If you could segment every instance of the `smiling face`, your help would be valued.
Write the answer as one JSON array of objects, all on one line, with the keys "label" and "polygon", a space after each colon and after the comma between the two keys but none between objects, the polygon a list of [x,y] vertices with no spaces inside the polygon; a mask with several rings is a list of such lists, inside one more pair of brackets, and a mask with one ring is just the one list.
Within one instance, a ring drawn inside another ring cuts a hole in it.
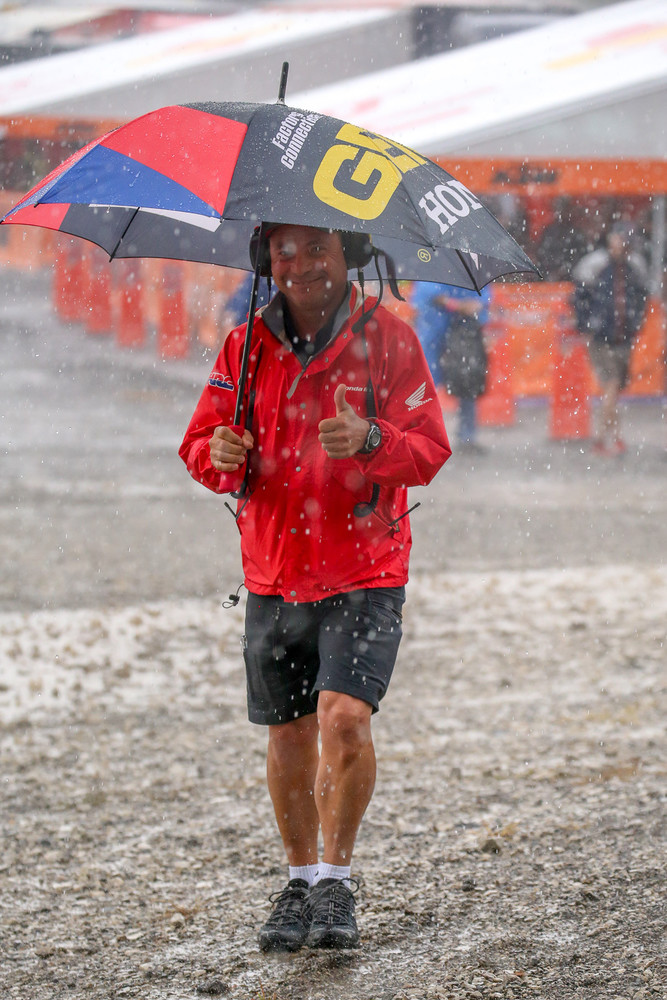
[{"label": "smiling face", "polygon": [[283,225],[273,230],[269,237],[272,275],[278,288],[287,299],[292,317],[298,327],[306,325],[315,332],[327,321],[342,301],[347,282],[347,268],[339,234],[305,226]]}]

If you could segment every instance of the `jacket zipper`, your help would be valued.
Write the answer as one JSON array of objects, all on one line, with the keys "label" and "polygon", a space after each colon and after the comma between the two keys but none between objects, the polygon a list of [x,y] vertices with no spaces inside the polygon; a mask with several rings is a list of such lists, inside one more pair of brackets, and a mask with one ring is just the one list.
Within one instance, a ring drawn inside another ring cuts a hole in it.
[{"label": "jacket zipper", "polygon": [[307,361],[301,370],[297,375],[287,392],[286,397],[287,399],[291,399],[295,392],[301,378],[312,361],[312,357],[307,360]]}]

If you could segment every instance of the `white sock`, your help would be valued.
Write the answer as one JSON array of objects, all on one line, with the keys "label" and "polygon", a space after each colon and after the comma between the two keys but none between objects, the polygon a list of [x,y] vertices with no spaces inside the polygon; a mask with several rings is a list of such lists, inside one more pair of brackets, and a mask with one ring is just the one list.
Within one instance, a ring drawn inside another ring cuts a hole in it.
[{"label": "white sock", "polygon": [[318,864],[309,864],[311,865],[299,866],[289,866],[289,879],[301,879],[307,882],[309,887],[313,885],[317,879],[318,875]]},{"label": "white sock", "polygon": [[337,866],[322,862],[318,867],[316,883],[324,879],[332,878],[340,880],[349,879],[351,874],[351,866]]}]

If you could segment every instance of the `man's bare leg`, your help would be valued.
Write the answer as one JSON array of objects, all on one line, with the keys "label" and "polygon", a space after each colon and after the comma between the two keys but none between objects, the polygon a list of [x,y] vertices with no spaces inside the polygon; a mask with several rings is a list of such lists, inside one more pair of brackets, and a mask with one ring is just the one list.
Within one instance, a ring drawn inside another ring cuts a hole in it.
[{"label": "man's bare leg", "polygon": [[290,866],[305,866],[317,863],[319,819],[314,796],[314,789],[319,761],[317,716],[312,714],[285,724],[270,726],[267,759],[267,780],[279,830]]},{"label": "man's bare leg", "polygon": [[361,820],[373,794],[376,774],[376,763],[371,731],[371,706],[357,698],[335,692],[321,691],[318,700],[318,716],[321,739],[321,751],[315,786],[315,800],[324,842],[323,860],[328,864],[345,867],[350,866],[353,849]]},{"label": "man's bare leg", "polygon": [[359,944],[359,934],[356,922],[354,893],[349,882],[351,859],[358,829],[373,792],[376,772],[376,764],[371,732],[371,706],[359,699],[343,694],[325,691],[318,697],[318,717],[321,740],[321,751],[315,786],[315,797],[324,843],[323,862],[320,866],[319,879],[311,893],[311,923],[306,943],[313,948],[353,948]]}]

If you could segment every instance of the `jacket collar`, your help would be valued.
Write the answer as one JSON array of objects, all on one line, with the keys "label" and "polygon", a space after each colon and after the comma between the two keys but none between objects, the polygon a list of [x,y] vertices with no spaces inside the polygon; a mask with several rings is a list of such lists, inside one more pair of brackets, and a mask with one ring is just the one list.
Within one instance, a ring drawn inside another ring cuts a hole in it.
[{"label": "jacket collar", "polygon": [[[280,291],[271,300],[261,313],[261,317],[265,325],[278,340],[286,347],[291,347],[285,330],[284,315],[285,298]],[[331,343],[349,320],[355,308],[357,296],[356,288],[348,281],[347,288],[347,293],[334,317],[331,336],[328,343]]]}]

